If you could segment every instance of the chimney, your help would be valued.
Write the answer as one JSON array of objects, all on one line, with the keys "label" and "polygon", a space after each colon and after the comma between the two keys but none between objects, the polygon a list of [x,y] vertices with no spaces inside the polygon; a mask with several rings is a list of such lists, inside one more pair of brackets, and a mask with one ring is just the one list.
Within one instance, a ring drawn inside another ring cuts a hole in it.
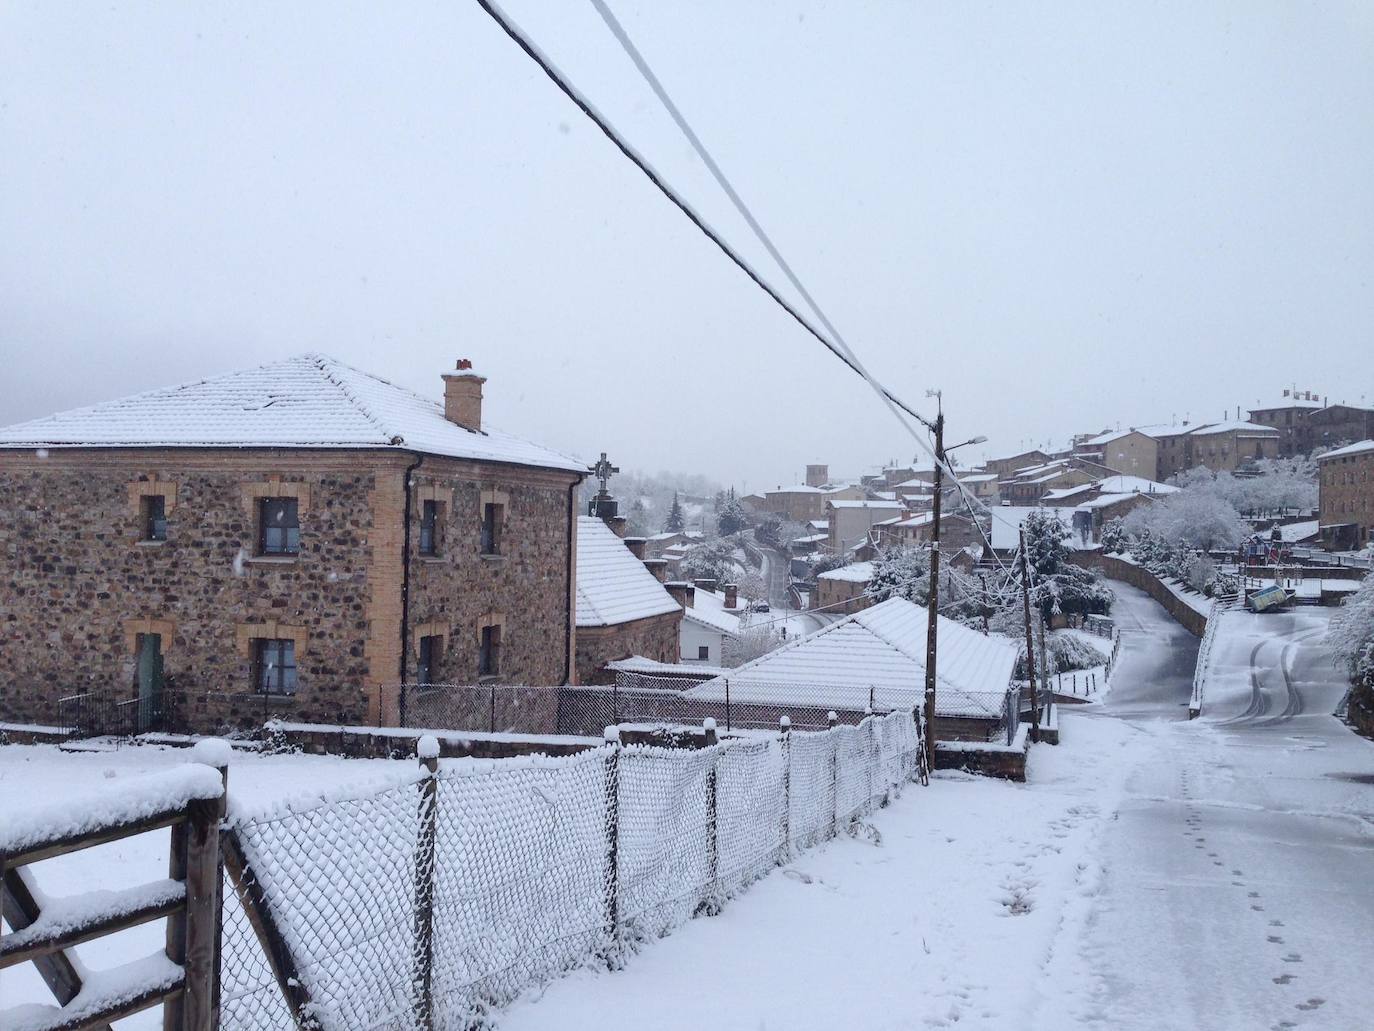
[{"label": "chimney", "polygon": [[628,519],[617,515],[603,519],[604,521],[611,530],[619,537],[624,538],[628,528]]},{"label": "chimney", "polygon": [[646,558],[646,551],[647,539],[642,537],[624,537],[623,539],[625,544],[632,554],[638,559],[642,561]]},{"label": "chimney", "polygon": [[457,361],[455,371],[442,374],[445,386],[444,415],[447,420],[474,432],[481,432],[481,415],[484,377],[475,374],[470,359],[462,358]]},{"label": "chimney", "polygon": [[724,607],[728,609],[733,609],[737,607],[738,601],[738,585],[731,583],[723,585],[724,597]]},{"label": "chimney", "polygon": [[642,561],[644,565],[655,577],[658,581],[662,582],[666,581],[668,570],[668,561],[665,559],[658,558],[656,559],[646,559]]},{"label": "chimney", "polygon": [[715,592],[717,581],[711,578],[699,578],[695,580],[695,588],[708,592]]},{"label": "chimney", "polygon": [[664,583],[665,588],[677,603],[684,609],[690,609],[694,607],[694,599],[695,589],[693,585],[684,581],[674,581]]}]

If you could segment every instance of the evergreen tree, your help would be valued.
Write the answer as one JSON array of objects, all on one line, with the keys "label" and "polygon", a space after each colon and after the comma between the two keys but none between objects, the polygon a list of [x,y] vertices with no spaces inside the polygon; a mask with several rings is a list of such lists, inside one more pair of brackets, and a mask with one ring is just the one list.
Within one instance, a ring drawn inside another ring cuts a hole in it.
[{"label": "evergreen tree", "polygon": [[664,526],[664,531],[675,533],[682,532],[685,526],[685,521],[677,492],[674,492],[672,505]]},{"label": "evergreen tree", "polygon": [[1117,554],[1125,552],[1128,548],[1128,542],[1121,518],[1117,517],[1106,522],[1102,528],[1100,541],[1103,552],[1107,554]]},{"label": "evergreen tree", "polygon": [[743,507],[737,499],[731,487],[728,495],[724,496],[719,506],[717,522],[718,532],[724,536],[736,533],[743,529],[748,525]]}]

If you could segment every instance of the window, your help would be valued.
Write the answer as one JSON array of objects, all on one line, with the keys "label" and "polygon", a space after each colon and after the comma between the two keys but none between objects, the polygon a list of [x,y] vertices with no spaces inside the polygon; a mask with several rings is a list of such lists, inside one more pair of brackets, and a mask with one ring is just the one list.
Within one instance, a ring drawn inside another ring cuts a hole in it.
[{"label": "window", "polygon": [[436,682],[435,671],[441,658],[442,648],[442,638],[435,636],[422,636],[419,641],[419,656],[416,673],[416,684],[430,684]]},{"label": "window", "polygon": [[293,555],[299,553],[299,536],[298,503],[296,498],[264,498],[260,500],[259,515],[259,555]]},{"label": "window", "polygon": [[704,661],[709,659],[709,646],[705,645],[700,645],[698,648],[698,660]]},{"label": "window", "polygon": [[483,677],[488,676],[495,676],[499,674],[500,662],[501,630],[500,626],[489,625],[481,627],[481,639],[479,655],[478,675]]},{"label": "window", "polygon": [[501,546],[501,534],[504,511],[504,505],[493,503],[485,503],[482,508],[481,541],[481,553],[485,555],[499,555]]},{"label": "window", "polygon": [[144,495],[141,499],[140,509],[143,539],[147,541],[165,541],[167,532],[166,509],[166,500],[162,494]]},{"label": "window", "polygon": [[297,686],[297,674],[294,639],[256,639],[253,652],[254,664],[253,676],[256,691],[261,694],[279,696],[294,696]]},{"label": "window", "polygon": [[439,552],[440,505],[438,501],[426,500],[422,504],[419,550],[421,555],[436,556]]}]

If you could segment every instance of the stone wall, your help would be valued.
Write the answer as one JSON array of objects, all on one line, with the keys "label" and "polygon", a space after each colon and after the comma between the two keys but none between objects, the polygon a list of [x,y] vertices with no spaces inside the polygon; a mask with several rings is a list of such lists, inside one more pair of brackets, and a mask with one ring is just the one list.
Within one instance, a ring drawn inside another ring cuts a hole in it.
[{"label": "stone wall", "polygon": [[[135,643],[139,632],[161,634],[166,685],[175,698],[179,729],[214,732],[260,725],[264,718],[349,724],[378,723],[382,685],[399,680],[404,480],[412,454],[371,451],[159,449],[53,449],[43,453],[0,450],[0,719],[54,723],[59,697],[97,689],[119,698],[135,698]],[[504,613],[501,679],[558,684],[566,675],[570,611],[568,474],[428,458],[453,494],[447,547],[454,561],[412,562],[412,620],[452,626],[452,663],[475,666],[474,629],[484,613]],[[298,689],[292,697],[267,697],[254,690],[251,641],[263,637],[297,641]],[[298,556],[257,557],[257,504],[260,497],[297,497],[301,542]],[[475,507],[480,489],[501,483],[510,496],[507,557],[491,564],[478,558]],[[151,493],[166,499],[166,541],[141,541],[140,497]],[[418,553],[418,503],[411,546]]]},{"label": "stone wall", "polygon": [[[437,556],[418,555],[420,504],[414,505],[412,532],[413,559],[410,590],[411,650],[407,668],[414,673],[422,631],[439,635],[445,640],[431,680],[436,683],[476,684],[482,624],[492,620],[501,626],[499,668],[492,682],[557,686],[569,680],[568,645],[571,632],[568,601],[570,582],[570,476],[430,458],[412,475],[419,495],[441,501],[443,517]],[[480,526],[484,501],[504,506],[498,555],[481,555]]]},{"label": "stone wall", "polygon": [[1069,553],[1070,561],[1087,568],[1097,569],[1109,578],[1119,580],[1143,590],[1162,605],[1176,621],[1191,633],[1200,638],[1206,633],[1207,617],[1193,608],[1177,596],[1148,569],[1098,551],[1078,551]]},{"label": "stone wall", "polygon": [[681,610],[605,627],[578,627],[576,633],[576,671],[578,684],[609,684],[614,682],[614,674],[604,669],[608,662],[637,655],[661,662],[676,663],[679,659]]},{"label": "stone wall", "polygon": [[957,743],[937,741],[934,769],[956,769],[971,773],[1020,782],[1025,782],[1029,746],[1028,727],[1023,725],[1012,745],[989,743]]}]

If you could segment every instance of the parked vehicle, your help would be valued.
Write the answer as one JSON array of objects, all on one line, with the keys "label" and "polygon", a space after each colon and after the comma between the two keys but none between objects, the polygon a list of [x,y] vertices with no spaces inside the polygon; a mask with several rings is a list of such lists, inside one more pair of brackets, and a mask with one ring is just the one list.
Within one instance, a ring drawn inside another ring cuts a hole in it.
[{"label": "parked vehicle", "polygon": [[1260,589],[1248,595],[1246,599],[1246,607],[1257,613],[1283,608],[1287,604],[1291,597],[1288,592],[1278,585],[1271,585]]}]

